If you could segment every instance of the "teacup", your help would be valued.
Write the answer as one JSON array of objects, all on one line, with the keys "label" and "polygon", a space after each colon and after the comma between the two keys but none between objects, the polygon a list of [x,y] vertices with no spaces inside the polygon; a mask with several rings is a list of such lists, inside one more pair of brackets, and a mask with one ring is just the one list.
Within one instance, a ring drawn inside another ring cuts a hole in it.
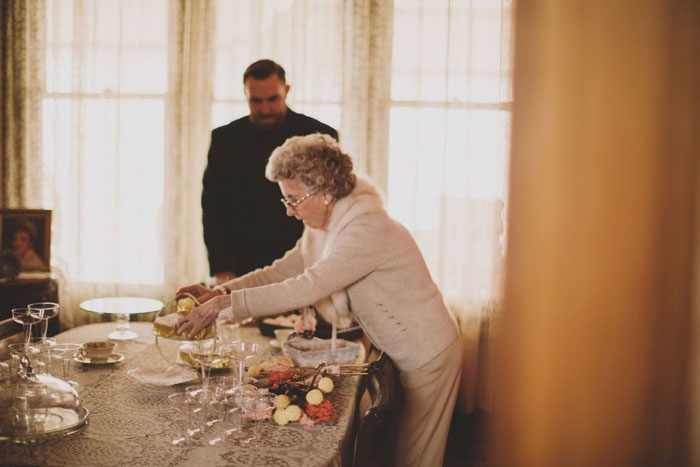
[{"label": "teacup", "polygon": [[280,344],[288,339],[289,335],[294,332],[294,329],[288,328],[279,328],[281,329],[276,329],[274,330],[274,334],[276,339]]},{"label": "teacup", "polygon": [[112,354],[116,343],[109,341],[92,341],[83,344],[83,346],[80,351],[80,355],[84,358],[86,358],[93,362],[98,361],[106,361]]}]

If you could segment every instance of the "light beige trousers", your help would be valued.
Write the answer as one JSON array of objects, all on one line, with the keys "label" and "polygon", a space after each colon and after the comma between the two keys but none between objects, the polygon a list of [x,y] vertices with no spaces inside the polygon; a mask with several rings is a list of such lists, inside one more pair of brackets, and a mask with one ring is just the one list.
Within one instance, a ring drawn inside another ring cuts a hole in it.
[{"label": "light beige trousers", "polygon": [[455,404],[460,386],[462,367],[462,340],[458,337],[444,350],[428,363],[419,369],[400,373],[399,378],[404,395],[404,405],[399,417],[397,448],[395,455],[395,466],[400,467],[418,466],[423,467],[442,467],[444,454]]}]

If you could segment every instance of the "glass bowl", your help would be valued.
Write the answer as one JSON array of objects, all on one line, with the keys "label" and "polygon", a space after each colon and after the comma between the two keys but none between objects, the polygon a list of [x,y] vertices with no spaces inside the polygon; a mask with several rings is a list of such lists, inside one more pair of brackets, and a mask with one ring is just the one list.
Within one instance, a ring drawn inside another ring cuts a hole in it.
[{"label": "glass bowl", "polygon": [[153,334],[157,337],[182,341],[210,339],[216,336],[216,327],[214,322],[202,330],[192,339],[188,339],[185,335],[177,335],[177,323],[180,318],[187,316],[193,307],[200,305],[199,301],[193,296],[189,294],[185,294],[177,299],[172,300],[165,305],[158,313],[155,318],[153,324]]},{"label": "glass bowl", "polygon": [[0,385],[0,441],[11,441],[19,443],[30,443],[42,441],[54,437],[63,436],[76,432],[88,423],[89,411],[83,405],[75,389],[66,382],[46,374],[35,374],[27,357],[23,356],[17,373]]},{"label": "glass bowl", "polygon": [[332,343],[330,339],[320,339],[316,337],[311,339],[307,339],[300,337],[295,337],[282,343],[282,346],[290,357],[295,365],[299,367],[309,367],[314,368],[321,364],[350,364],[356,361],[361,344],[337,338],[336,349],[332,351]]}]

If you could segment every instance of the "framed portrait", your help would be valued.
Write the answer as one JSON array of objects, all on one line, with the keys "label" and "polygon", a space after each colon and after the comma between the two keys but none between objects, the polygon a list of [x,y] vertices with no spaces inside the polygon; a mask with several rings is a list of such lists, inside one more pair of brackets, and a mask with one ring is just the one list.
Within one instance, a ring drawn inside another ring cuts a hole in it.
[{"label": "framed portrait", "polygon": [[50,271],[51,219],[51,210],[29,209],[0,209],[0,250],[12,250],[18,255],[22,263],[22,271]]}]

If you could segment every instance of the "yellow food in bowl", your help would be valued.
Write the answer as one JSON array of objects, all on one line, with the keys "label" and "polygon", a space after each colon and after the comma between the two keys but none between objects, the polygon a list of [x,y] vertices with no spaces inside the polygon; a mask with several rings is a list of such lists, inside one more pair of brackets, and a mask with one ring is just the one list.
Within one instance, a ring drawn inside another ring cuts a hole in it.
[{"label": "yellow food in bowl", "polygon": [[185,317],[196,305],[195,301],[191,298],[187,297],[187,298],[178,299],[176,307],[177,313],[180,317]]},{"label": "yellow food in bowl", "polygon": [[[153,331],[154,335],[165,338],[176,338],[186,340],[186,336],[182,335],[179,336],[176,334],[177,330],[177,323],[182,314],[179,313],[173,313],[166,315],[157,317],[153,323]],[[192,340],[200,340],[212,337],[215,333],[214,322],[200,331]]]},{"label": "yellow food in bowl", "polygon": [[[209,357],[216,362],[211,365],[211,369],[215,369],[226,368],[231,367],[231,359],[227,356],[215,355]],[[177,357],[178,361],[184,362],[188,364],[193,367],[199,367],[199,363],[194,360],[191,355],[187,352],[182,350],[178,350]]]},{"label": "yellow food in bowl", "polygon": [[153,331],[154,335],[161,337],[168,338],[175,336],[176,332],[176,328],[172,325],[165,324],[160,322],[156,319],[153,324]]}]

